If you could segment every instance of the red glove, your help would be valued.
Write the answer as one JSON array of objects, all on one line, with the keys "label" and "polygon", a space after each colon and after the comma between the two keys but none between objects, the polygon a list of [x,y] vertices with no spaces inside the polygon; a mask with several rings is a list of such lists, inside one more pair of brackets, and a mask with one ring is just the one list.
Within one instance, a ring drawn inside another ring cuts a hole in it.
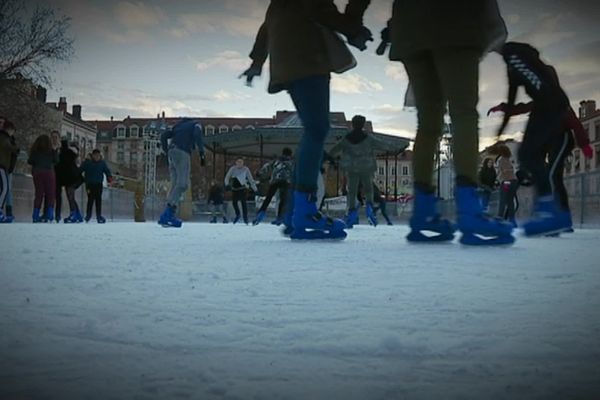
[{"label": "red glove", "polygon": [[110,185],[112,185],[113,181],[113,177],[112,176],[108,176],[110,177],[107,177],[107,183]]},{"label": "red glove", "polygon": [[590,144],[588,144],[582,147],[582,151],[585,157],[586,158],[590,159],[593,158],[593,150]]}]

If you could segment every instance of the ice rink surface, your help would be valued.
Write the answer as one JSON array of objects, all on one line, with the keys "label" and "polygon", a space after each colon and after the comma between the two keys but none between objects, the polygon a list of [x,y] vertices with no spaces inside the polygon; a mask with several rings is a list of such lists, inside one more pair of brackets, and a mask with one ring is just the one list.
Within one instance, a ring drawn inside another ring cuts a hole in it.
[{"label": "ice rink surface", "polygon": [[519,239],[514,246],[469,248],[458,244],[415,245],[406,243],[407,226],[357,226],[343,242],[291,242],[270,225],[250,226],[188,223],[181,229],[164,229],[152,223],[94,223],[75,225],[18,224],[0,226],[0,400],[9,399],[563,399],[600,399],[600,230],[582,230],[557,238]]}]

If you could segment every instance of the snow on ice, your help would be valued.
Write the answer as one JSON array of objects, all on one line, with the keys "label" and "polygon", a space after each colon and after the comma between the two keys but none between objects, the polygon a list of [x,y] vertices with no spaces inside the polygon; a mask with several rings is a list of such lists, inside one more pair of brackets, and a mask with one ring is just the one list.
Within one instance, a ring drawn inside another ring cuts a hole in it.
[{"label": "snow on ice", "polygon": [[292,242],[267,223],[256,227],[189,223],[181,229],[163,229],[154,224],[112,223],[71,225],[19,224],[0,227],[0,399],[555,399],[600,399],[600,230],[582,230],[556,238],[519,239],[513,247],[467,248],[458,244],[410,245],[405,240],[407,226],[356,227],[343,242]]}]

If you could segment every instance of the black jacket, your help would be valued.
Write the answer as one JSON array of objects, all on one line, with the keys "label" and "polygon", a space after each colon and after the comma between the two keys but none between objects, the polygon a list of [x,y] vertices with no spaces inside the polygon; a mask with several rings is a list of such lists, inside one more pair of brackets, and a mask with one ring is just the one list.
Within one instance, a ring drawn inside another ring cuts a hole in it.
[{"label": "black jacket", "polygon": [[494,167],[489,168],[484,166],[480,169],[479,174],[479,179],[480,185],[486,189],[490,190],[494,190],[497,175]]},{"label": "black jacket", "polygon": [[76,161],[78,156],[79,155],[69,148],[67,144],[63,141],[59,154],[59,161],[55,168],[57,182],[59,186],[79,186],[83,181],[81,169],[77,165]]}]

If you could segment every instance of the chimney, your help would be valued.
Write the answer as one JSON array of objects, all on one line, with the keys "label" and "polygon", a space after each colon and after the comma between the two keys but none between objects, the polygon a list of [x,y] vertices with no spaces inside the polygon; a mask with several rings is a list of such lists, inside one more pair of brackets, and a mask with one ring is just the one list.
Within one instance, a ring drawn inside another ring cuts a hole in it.
[{"label": "chimney", "polygon": [[66,97],[60,97],[59,100],[58,106],[58,110],[65,112],[67,111],[67,106]]},{"label": "chimney", "polygon": [[110,119],[111,122],[113,122],[113,116],[111,116]]},{"label": "chimney", "polygon": [[37,86],[36,91],[36,99],[41,102],[44,103],[46,103],[47,99],[47,91],[44,87],[40,86]]},{"label": "chimney", "polygon": [[82,105],[73,105],[72,108],[72,114],[76,119],[81,120]]},{"label": "chimney", "polygon": [[162,111],[162,119],[165,119],[165,113],[166,112]]},{"label": "chimney", "polygon": [[584,118],[589,116],[593,114],[596,110],[596,102],[593,100],[585,100],[580,102],[579,115],[579,119]]}]

